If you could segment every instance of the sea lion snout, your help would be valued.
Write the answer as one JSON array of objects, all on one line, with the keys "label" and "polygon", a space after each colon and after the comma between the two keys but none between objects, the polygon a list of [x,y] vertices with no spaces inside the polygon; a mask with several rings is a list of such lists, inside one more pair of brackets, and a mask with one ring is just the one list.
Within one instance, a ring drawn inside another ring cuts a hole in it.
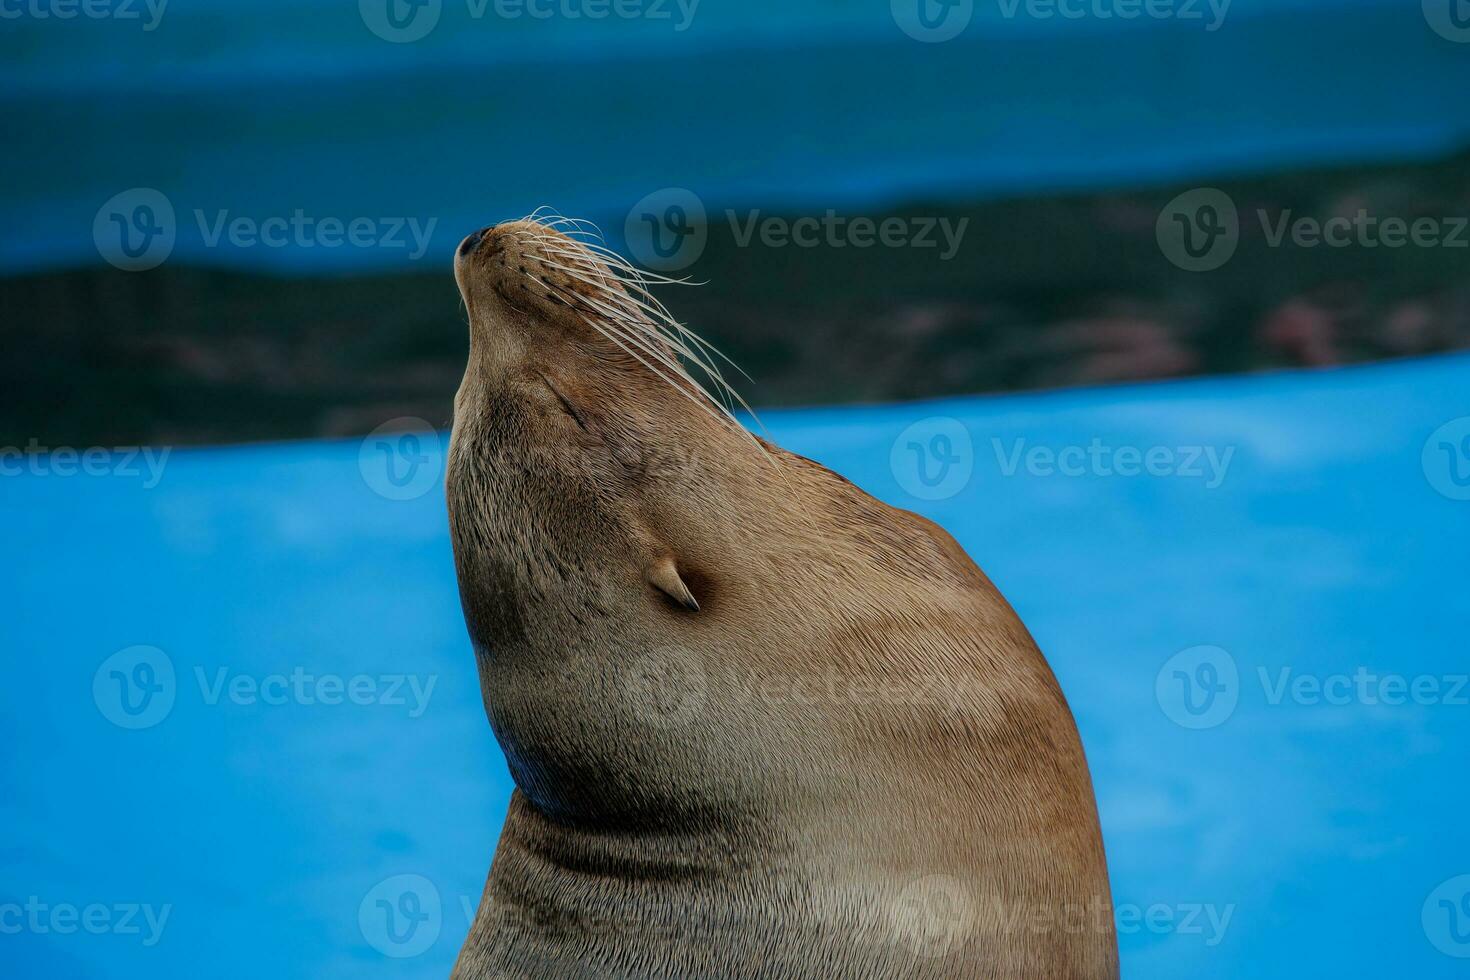
[{"label": "sea lion snout", "polygon": [[641,275],[596,240],[579,239],[567,233],[580,229],[566,219],[551,222],[524,219],[491,224],[463,239],[455,253],[454,274],[469,315],[471,334],[486,338],[486,348],[522,367],[536,360],[566,364],[577,360],[576,347],[589,367],[602,371],[610,363],[642,362],[651,376],[658,379],[685,375],[675,358],[683,353],[698,361],[701,352],[685,351],[683,343],[654,324],[662,308],[648,295]]},{"label": "sea lion snout", "polygon": [[[488,225],[465,237],[457,248],[454,264],[457,279],[463,289],[473,290],[475,283],[500,289],[502,298],[518,297],[527,301],[528,293],[544,298],[557,290],[577,286],[576,277],[566,274],[568,269],[583,277],[605,274],[598,264],[590,261],[579,244],[556,230],[528,221],[510,221]],[[582,271],[583,264],[595,271]]]},{"label": "sea lion snout", "polygon": [[556,230],[529,221],[507,221],[488,225],[466,236],[457,249],[456,264],[471,258],[483,260],[508,252],[515,253],[518,258],[544,259],[556,251],[573,250],[577,244]]},{"label": "sea lion snout", "polygon": [[468,256],[475,250],[485,236],[494,229],[495,225],[489,225],[474,232],[464,238],[457,250],[457,256],[462,257]]},{"label": "sea lion snout", "polygon": [[455,277],[469,311],[473,328],[478,321],[480,329],[498,331],[512,320],[524,327],[527,321],[548,319],[548,306],[566,305],[555,297],[553,270],[548,264],[551,249],[561,250],[565,247],[554,231],[522,222],[512,221],[490,224],[466,236],[457,247],[453,263]]}]

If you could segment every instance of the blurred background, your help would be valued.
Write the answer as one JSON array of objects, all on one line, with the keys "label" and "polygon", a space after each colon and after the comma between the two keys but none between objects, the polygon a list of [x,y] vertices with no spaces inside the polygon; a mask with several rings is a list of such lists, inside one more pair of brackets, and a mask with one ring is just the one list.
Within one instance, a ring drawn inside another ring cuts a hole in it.
[{"label": "blurred background", "polygon": [[1013,603],[1047,655],[1077,716],[1097,790],[1127,978],[1464,977],[1470,949],[1467,629],[1470,616],[1470,355],[1470,184],[1470,0],[0,0],[0,515],[7,517],[0,720],[0,978],[446,976],[469,928],[512,787],[484,711],[458,598],[441,489],[445,433],[468,342],[449,259],[466,232],[545,208],[595,223],[608,243],[648,269],[695,284],[660,289],[667,306],[750,373],[741,388],[779,442],[951,531]]},{"label": "blurred background", "polygon": [[[48,445],[151,441],[182,444],[358,434],[405,414],[445,425],[467,345],[448,259],[467,231],[544,207],[596,222],[609,242],[642,262],[705,284],[667,292],[666,303],[749,371],[754,406],[842,403],[1362,362],[1470,345],[1470,233],[1455,221],[1470,212],[1470,19],[1461,0],[800,0],[90,0],[11,0],[0,23],[0,115],[11,167],[0,189],[0,307],[5,325],[0,441]],[[1200,264],[1168,244],[1183,219],[1215,254]],[[1234,214],[1182,194],[1199,187],[1222,191]],[[1234,230],[1211,238],[1215,213]]]}]

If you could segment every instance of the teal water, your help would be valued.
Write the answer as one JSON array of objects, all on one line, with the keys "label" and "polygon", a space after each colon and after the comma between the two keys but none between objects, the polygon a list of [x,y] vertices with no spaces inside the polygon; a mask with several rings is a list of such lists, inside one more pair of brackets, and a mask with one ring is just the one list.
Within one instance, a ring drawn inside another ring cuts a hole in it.
[{"label": "teal water", "polygon": [[[856,215],[893,205],[1188,180],[1309,165],[1421,159],[1454,151],[1470,137],[1470,46],[1435,34],[1417,1],[1235,0],[1213,32],[1206,21],[1005,18],[996,3],[979,3],[965,32],[944,43],[920,43],[900,31],[887,3],[730,4],[704,0],[682,31],[678,20],[473,17],[463,1],[444,0],[434,30],[416,43],[394,44],[374,34],[354,3],[183,4],[164,7],[155,31],[129,21],[0,20],[0,115],[12,166],[0,189],[0,268],[12,272],[100,262],[93,221],[114,195],[138,187],[160,190],[173,210],[171,261],[295,273],[404,270],[442,263],[466,231],[546,205],[599,222],[618,245],[628,213],[647,195],[673,186],[691,189],[717,221],[725,210],[837,210]],[[377,222],[367,245],[233,243],[215,231],[236,218],[259,223],[299,212],[307,219]],[[392,227],[410,219],[426,230],[421,245]]]}]

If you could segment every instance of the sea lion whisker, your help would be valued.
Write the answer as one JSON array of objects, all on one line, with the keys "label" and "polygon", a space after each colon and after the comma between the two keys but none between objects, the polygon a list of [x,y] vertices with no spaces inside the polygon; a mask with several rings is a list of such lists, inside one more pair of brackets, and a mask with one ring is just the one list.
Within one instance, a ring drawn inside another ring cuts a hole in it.
[{"label": "sea lion whisker", "polygon": [[551,260],[543,256],[537,256],[538,260],[545,266],[556,269],[587,285],[591,286],[601,292],[610,289],[611,283],[605,278],[598,276],[597,272],[592,269],[565,265]]},{"label": "sea lion whisker", "polygon": [[612,250],[587,242],[579,242],[585,247],[608,259],[610,265],[628,278],[647,284],[662,285],[684,285],[693,286],[707,283],[687,277],[676,278],[635,266]]},{"label": "sea lion whisker", "polygon": [[[549,205],[542,205],[530,214],[519,220],[526,222],[553,229],[568,225],[583,234],[592,234],[601,239],[601,233],[596,224],[586,219],[573,218],[561,214]],[[591,227],[590,233],[584,226]],[[548,213],[543,215],[543,211]]]},{"label": "sea lion whisker", "polygon": [[[750,378],[734,361],[677,321],[661,303],[644,289],[639,289],[654,303],[653,308],[626,292],[629,283],[615,276],[615,281],[623,288],[615,291],[603,279],[593,280],[583,273],[592,270],[573,268],[542,258],[543,264],[561,271],[598,290],[603,297],[623,308],[616,311],[600,307],[605,314],[625,319],[642,332],[654,334],[700,368],[719,392],[725,408],[731,408],[736,403],[753,418],[764,432],[765,428],[756,412],[723,375],[714,357],[720,357]],[[695,351],[681,337],[692,339],[700,349]],[[584,264],[586,259],[578,257],[578,264]],[[635,310],[643,312],[647,316],[638,316]]]},{"label": "sea lion whisker", "polygon": [[629,263],[627,259],[605,245],[585,240],[576,240],[578,245],[606,259],[609,265],[625,274],[625,277],[652,284],[685,285],[702,285],[703,283],[687,278],[674,278],[649,270],[639,268]]},{"label": "sea lion whisker", "polygon": [[[580,246],[596,253],[607,260],[610,265],[643,282],[663,284],[695,284],[692,280],[685,278],[674,278],[649,270],[640,269],[632,265],[624,256],[607,246],[600,229],[595,223],[584,219],[570,218],[559,214],[548,206],[541,206],[523,220],[554,230],[567,226],[572,227],[572,232],[562,232],[564,237],[576,242]],[[550,236],[537,236],[537,240],[552,244],[562,244]],[[574,235],[587,236],[591,239],[573,237]],[[544,210],[550,212],[547,216],[540,213]]]},{"label": "sea lion whisker", "polygon": [[[581,233],[596,235],[601,240],[601,231],[595,223],[589,220],[569,217],[561,214],[549,206],[544,205],[537,208],[534,213],[521,220],[535,223],[547,228],[557,228],[564,225],[570,225]],[[545,216],[540,215],[543,210],[551,212]],[[583,226],[591,227],[591,232],[587,232]]]},{"label": "sea lion whisker", "polygon": [[[596,300],[581,294],[573,294],[596,312],[602,313],[608,326],[615,329],[621,328],[622,335],[639,344],[640,348],[659,358],[664,363],[677,372],[691,384],[703,389],[677,358],[660,349],[655,341],[673,349],[674,353],[689,356],[688,348],[673,342],[665,336],[642,329],[640,323],[618,315]],[[708,398],[709,392],[703,392]]]},{"label": "sea lion whisker", "polygon": [[[633,294],[630,298],[656,320],[662,321],[675,330],[688,337],[707,352],[729,364],[748,380],[753,380],[737,362],[676,319],[649,289],[649,274],[626,264],[624,260],[614,252],[599,246],[582,243],[619,262],[619,267],[627,274],[620,277],[623,286]],[[554,254],[561,255],[581,264],[586,261],[584,256],[558,248],[547,248]],[[657,281],[668,284],[695,285],[691,280],[660,277]]]},{"label": "sea lion whisker", "polygon": [[[693,377],[675,355],[680,355],[698,364],[709,373],[708,368],[694,356],[687,346],[658,332],[646,329],[648,325],[640,320],[631,320],[608,309],[597,301],[581,294],[575,294],[578,300],[602,314],[601,323],[664,364],[695,390],[717,405],[723,414],[734,420],[731,404],[717,399]],[[716,370],[711,380],[719,386],[720,393],[727,396],[732,395],[744,405],[737,392],[733,391]]]},{"label": "sea lion whisker", "polygon": [[[749,438],[761,454],[778,472],[784,481],[786,474],[781,472],[765,446],[757,436],[740,424],[734,413],[732,404],[715,399],[706,388],[698,383],[678,361],[670,359],[668,355],[649,348],[645,333],[628,331],[626,321],[607,322],[609,330],[622,323],[625,331],[624,335],[629,342],[637,343],[639,347],[666,364],[680,377],[687,381],[699,395],[719,409],[719,414],[709,413],[714,417],[723,422],[727,421]],[[748,414],[765,430],[759,419],[743,397],[715,373],[722,392],[735,399],[744,411]],[[685,395],[703,406],[703,401],[669,379],[663,378]],[[606,330],[602,330],[595,322],[591,324],[616,343],[617,339]],[[637,358],[662,378],[665,377],[650,365]],[[659,335],[663,341],[668,342],[669,338]]]},{"label": "sea lion whisker", "polygon": [[644,287],[635,283],[624,283],[632,290],[646,298],[646,302],[639,300],[637,295],[631,296],[631,300],[651,315],[663,321],[669,326],[691,340],[702,349],[726,362],[748,380],[753,381],[749,374],[730,357],[675,318],[653,294]]},{"label": "sea lion whisker", "polygon": [[[653,365],[635,350],[629,347],[618,334],[584,314],[579,313],[584,322],[622,349],[712,417],[723,423],[727,421],[739,427],[738,421],[731,412],[709,397],[708,393],[690,379],[698,393],[691,392]],[[710,404],[715,405],[714,409],[710,408]]]},{"label": "sea lion whisker", "polygon": [[[592,307],[610,320],[629,328],[629,332],[648,337],[651,341],[655,339],[671,348],[678,354],[698,365],[717,387],[722,395],[736,397],[749,412],[749,406],[744,404],[739,395],[723,377],[717,366],[709,362],[679,338],[658,330],[656,325],[639,316],[627,308],[619,309],[582,294],[575,294],[579,300]],[[689,376],[691,383],[698,383]]]},{"label": "sea lion whisker", "polygon": [[526,271],[522,274],[547,290],[547,296],[562,305],[567,306],[577,306],[573,299],[580,299],[579,294],[567,292],[561,289],[555,284],[542,279],[534,274]]},{"label": "sea lion whisker", "polygon": [[[638,337],[638,347],[664,364],[719,409],[723,416],[739,425],[733,410],[738,404],[765,433],[765,426],[753,408],[724,376],[717,362],[722,359],[749,380],[750,376],[731,358],[678,321],[648,287],[653,283],[689,285],[694,283],[639,269],[605,245],[561,232],[556,235],[531,235],[531,240],[543,254],[530,253],[548,268],[555,269],[590,288],[596,297],[577,292],[555,291],[562,300],[593,307],[601,319],[621,326],[620,336],[631,340]],[[588,233],[577,220],[541,215],[538,208],[535,224],[552,229],[565,223],[580,233],[602,237],[594,224]],[[703,385],[680,363],[659,349],[660,344],[698,368],[710,386]],[[558,263],[550,255],[567,261]]]}]

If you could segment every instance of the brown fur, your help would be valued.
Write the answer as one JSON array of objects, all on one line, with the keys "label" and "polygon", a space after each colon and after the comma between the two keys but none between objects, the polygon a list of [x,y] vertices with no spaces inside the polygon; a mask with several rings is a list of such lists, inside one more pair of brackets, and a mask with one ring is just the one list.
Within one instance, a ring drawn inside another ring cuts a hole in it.
[{"label": "brown fur", "polygon": [[[455,559],[487,711],[517,786],[474,924],[453,973],[458,980],[511,977],[865,977],[1106,978],[1118,975],[1108,881],[1088,769],[1071,715],[1050,670],[1015,613],[959,546],[935,524],[877,501],[821,466],[766,443],[764,455],[743,431],[698,409],[686,396],[597,333],[559,298],[578,285],[538,261],[548,235],[579,248],[539,223],[499,225],[455,264],[471,325],[471,358],[457,400],[446,486]],[[669,557],[700,607],[693,612],[647,582],[646,570]]]}]

